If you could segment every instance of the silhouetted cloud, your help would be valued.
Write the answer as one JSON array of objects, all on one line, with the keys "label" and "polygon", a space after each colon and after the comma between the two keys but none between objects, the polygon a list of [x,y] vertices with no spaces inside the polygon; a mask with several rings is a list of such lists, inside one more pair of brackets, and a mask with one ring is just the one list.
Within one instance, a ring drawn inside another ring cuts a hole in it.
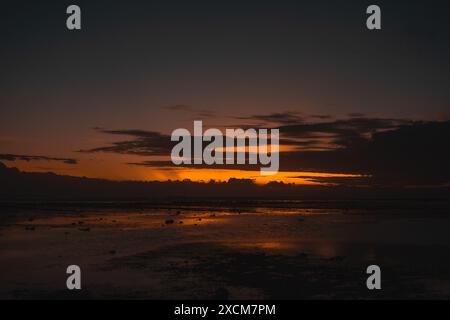
[{"label": "silhouetted cloud", "polygon": [[[136,162],[126,163],[129,165],[135,166],[154,167],[174,167],[174,164],[170,161],[160,161],[162,160],[156,161],[157,160],[153,161],[148,161]],[[187,164],[186,166],[182,165],[176,167],[187,167]]]},{"label": "silhouetted cloud", "polygon": [[282,170],[334,172],[369,174],[374,177],[370,180],[375,183],[398,185],[438,185],[450,182],[450,151],[448,147],[450,143],[450,122],[417,122],[403,125],[395,129],[375,132],[368,138],[362,137],[358,139],[348,135],[341,143],[343,147],[333,150],[317,152],[312,151],[298,152],[284,152],[280,160]]},{"label": "silhouetted cloud", "polygon": [[360,187],[375,186],[373,179],[370,175],[351,177],[320,177],[304,176],[300,175],[296,176],[290,178],[294,178],[303,179],[312,182],[323,184],[334,185],[342,185],[356,187]]},{"label": "silhouetted cloud", "polygon": [[319,134],[332,134],[338,137],[357,136],[374,133],[381,130],[390,130],[398,128],[398,127],[413,122],[403,119],[379,118],[370,118],[360,117],[362,118],[341,119],[325,122],[316,122],[297,124],[287,124],[279,129],[290,137],[310,137]]},{"label": "silhouetted cloud", "polygon": [[131,129],[123,130],[110,130],[100,129],[99,132],[112,135],[129,136],[133,138],[129,140],[115,142],[109,146],[104,146],[96,148],[84,150],[80,150],[80,152],[89,153],[95,153],[100,152],[124,154],[128,154],[145,156],[156,155],[165,155],[169,154],[173,144],[170,139],[170,135],[165,135],[157,132]]},{"label": "silhouetted cloud", "polygon": [[62,162],[68,164],[74,165],[78,163],[76,159],[68,158],[61,158],[44,156],[36,155],[27,155],[5,154],[0,154],[0,160],[11,161],[19,161],[17,160],[26,161],[55,161]]},{"label": "silhouetted cloud", "polygon": [[[324,122],[297,123],[291,124],[289,120],[298,117],[288,113],[256,116],[251,118],[256,119],[275,120],[286,123],[280,127],[281,145],[286,145],[297,147],[302,150],[321,150],[342,148],[351,146],[366,141],[375,133],[381,131],[395,130],[401,126],[412,122],[407,120],[397,119],[371,118],[356,118],[336,120]],[[113,130],[97,129],[97,131],[107,134],[129,136],[133,139],[115,142],[109,146],[104,146],[87,150],[82,150],[82,152],[108,152],[146,156],[157,155],[169,155],[170,151],[174,144],[170,139],[170,135],[165,135],[158,132],[132,129],[118,130]],[[248,116],[240,119],[250,119]],[[234,125],[235,128],[244,126]]]},{"label": "silhouetted cloud", "polygon": [[[448,147],[450,143],[450,122],[416,122],[405,119],[375,118],[360,117],[323,122],[286,125],[280,126],[281,145],[292,146],[288,150],[280,152],[280,170],[295,172],[307,171],[371,175],[370,179],[353,180],[353,183],[379,185],[442,185],[450,182],[450,152]],[[109,146],[92,149],[84,152],[112,152],[145,156],[160,155],[169,156],[174,142],[170,142],[170,136],[156,132],[139,130],[101,130],[107,134],[132,136],[130,140],[116,142]],[[170,161],[154,161],[147,159],[141,162],[137,161],[129,164],[150,167],[174,167]],[[225,169],[258,170],[258,165],[227,165]],[[338,179],[317,178],[316,181],[343,182],[348,180]],[[225,168],[220,165],[204,166],[194,166],[194,168]]]},{"label": "silhouetted cloud", "polygon": [[279,113],[275,113],[258,115],[254,115],[242,117],[235,117],[235,119],[244,120],[261,121],[268,124],[285,124],[300,123],[304,121],[304,119],[299,113],[295,112],[283,112]]}]

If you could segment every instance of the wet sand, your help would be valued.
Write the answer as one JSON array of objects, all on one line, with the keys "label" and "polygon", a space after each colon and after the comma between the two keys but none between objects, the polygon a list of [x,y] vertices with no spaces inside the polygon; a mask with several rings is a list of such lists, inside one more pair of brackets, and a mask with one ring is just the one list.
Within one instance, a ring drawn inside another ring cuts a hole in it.
[{"label": "wet sand", "polygon": [[[351,209],[330,205],[326,207],[290,204],[286,206],[199,206],[193,205],[126,208],[78,207],[53,207],[51,211],[34,208],[2,208],[2,218],[0,226],[0,298],[7,299],[71,299],[84,298],[103,299],[114,298],[137,299],[378,299],[412,299],[450,298],[450,220],[446,215],[446,209],[428,210],[425,215],[422,209],[379,207],[370,210],[357,207]],[[66,289],[66,267],[73,263],[82,268],[82,291],[75,292]],[[382,270],[382,291],[369,291],[366,287],[366,267],[372,264],[378,264]]]}]

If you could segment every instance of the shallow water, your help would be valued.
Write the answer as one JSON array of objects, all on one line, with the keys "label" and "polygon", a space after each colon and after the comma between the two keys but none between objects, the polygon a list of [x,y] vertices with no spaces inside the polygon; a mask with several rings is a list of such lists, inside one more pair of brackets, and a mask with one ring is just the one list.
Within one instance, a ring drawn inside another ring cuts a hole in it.
[{"label": "shallow water", "polygon": [[[365,288],[365,268],[370,264],[378,264],[386,269],[385,297],[399,298],[450,297],[449,275],[450,221],[439,209],[421,217],[416,211],[395,208],[397,214],[389,214],[393,209],[384,207],[369,210],[341,208],[296,207],[290,203],[283,207],[243,206],[209,208],[197,205],[114,210],[110,208],[83,209],[74,212],[73,207],[48,210],[22,209],[3,216],[14,216],[12,220],[4,219],[0,229],[0,266],[1,280],[0,297],[5,298],[63,297],[71,298],[65,287],[65,268],[71,264],[78,264],[83,270],[84,294],[94,298],[122,297],[129,298],[212,298],[216,292],[228,292],[227,298],[372,298]],[[279,287],[276,280],[280,273],[306,289],[301,291]],[[193,288],[191,281],[198,283]]]}]

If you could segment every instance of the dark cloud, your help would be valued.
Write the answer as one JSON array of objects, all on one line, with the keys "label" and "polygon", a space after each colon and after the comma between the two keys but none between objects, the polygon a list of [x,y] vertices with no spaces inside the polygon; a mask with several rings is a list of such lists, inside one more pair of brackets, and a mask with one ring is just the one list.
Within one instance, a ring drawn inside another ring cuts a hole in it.
[{"label": "dark cloud", "polygon": [[[274,120],[287,122],[278,128],[280,129],[281,144],[301,148],[301,150],[319,150],[343,148],[363,143],[375,133],[381,131],[392,130],[411,122],[407,120],[397,119],[369,118],[356,118],[323,122],[299,123],[292,121],[296,124],[289,123],[288,120],[297,117],[290,113],[278,113],[278,114],[255,116],[251,117],[254,119]],[[97,131],[107,134],[129,136],[133,139],[115,142],[109,146],[104,146],[87,150],[80,150],[83,152],[107,152],[138,155],[144,156],[161,155],[169,155],[174,143],[170,140],[170,136],[162,134],[158,132],[132,129],[120,130],[113,130],[97,129]],[[233,125],[229,127],[234,128],[242,127],[244,129],[252,126]],[[250,119],[248,117],[239,119]]]},{"label": "dark cloud", "polygon": [[287,124],[300,123],[304,121],[304,119],[299,113],[295,112],[282,112],[280,113],[275,113],[263,115],[255,115],[243,117],[235,117],[235,119],[257,121],[269,124]]},{"label": "dark cloud", "polygon": [[333,149],[346,147],[366,141],[376,132],[394,130],[401,126],[411,123],[411,121],[403,119],[375,118],[352,118],[350,119],[342,119],[324,122],[308,123],[293,125],[287,125],[280,127],[280,134],[285,138],[307,139],[306,141],[314,142],[311,144],[324,147],[328,145],[328,149]]},{"label": "dark cloud", "polygon": [[76,159],[66,158],[61,158],[36,155],[26,155],[6,154],[0,154],[0,160],[11,161],[55,161],[62,162],[64,163],[73,165],[77,164],[77,160]]},{"label": "dark cloud", "polygon": [[286,152],[281,155],[281,169],[287,171],[313,171],[368,174],[372,176],[371,183],[397,185],[438,185],[450,182],[450,169],[448,165],[450,161],[450,122],[417,122],[403,125],[395,129],[376,132],[369,138],[347,139],[344,147],[333,150],[325,151]]},{"label": "dark cloud", "polygon": [[332,134],[343,137],[359,135],[359,136],[376,132],[382,130],[388,130],[395,129],[402,125],[411,123],[411,121],[403,119],[377,118],[369,118],[359,117],[361,118],[342,119],[325,122],[297,124],[290,124],[280,127],[280,130],[291,137],[309,137],[319,134]]},{"label": "dark cloud", "polygon": [[[152,167],[162,167],[160,168],[167,167],[174,167],[174,164],[170,161],[144,161],[140,162],[126,163],[129,165],[137,166]],[[181,166],[176,166],[179,167],[186,167],[183,165]]]},{"label": "dark cloud", "polygon": [[318,177],[304,176],[300,176],[290,177],[293,178],[304,179],[308,181],[322,184],[341,185],[356,187],[365,187],[370,186],[374,187],[375,185],[373,180],[371,176],[363,175],[364,176],[346,177]]},{"label": "dark cloud", "polygon": [[[346,119],[334,119],[328,115],[316,115],[308,116],[293,112],[283,112],[270,114],[254,115],[246,117],[237,117],[234,119],[255,121],[259,125],[245,124],[235,124],[231,127],[253,128],[274,127],[279,128],[281,137],[285,139],[284,144],[303,146],[319,146],[323,149],[324,145],[328,145],[330,148],[345,147],[361,140],[365,140],[376,132],[387,130],[393,130],[412,121],[406,119],[378,118],[365,117],[361,114],[353,114],[353,117]],[[301,141],[292,139],[299,139],[310,139]],[[327,121],[313,121],[315,120],[329,120]],[[313,119],[312,121],[305,121]]]},{"label": "dark cloud", "polygon": [[105,152],[110,153],[127,154],[144,156],[159,155],[168,155],[173,145],[169,135],[165,135],[157,132],[131,129],[123,130],[108,130],[100,129],[99,132],[112,135],[129,136],[133,138],[129,140],[115,142],[109,146],[104,146],[96,148],[84,150],[80,150],[80,152],[89,153]]},{"label": "dark cloud", "polygon": [[[368,183],[372,185],[442,185],[450,182],[450,148],[450,122],[415,122],[403,119],[373,118],[353,118],[319,123],[308,123],[280,126],[281,144],[292,146],[289,151],[283,151],[280,155],[280,171],[306,171],[371,175],[371,179],[363,178],[348,183],[364,185]],[[129,140],[116,142],[109,146],[96,148],[84,152],[112,152],[145,156],[160,155],[169,156],[173,145],[169,136],[155,132],[139,130],[102,130],[103,134],[126,135],[133,137]],[[146,161],[131,163],[132,165],[153,167],[173,167],[171,161]],[[226,169],[259,170],[259,166],[251,165],[232,165]],[[327,180],[331,183],[340,183],[350,180],[333,178],[311,178],[318,182]],[[199,168],[223,168],[223,166],[205,166],[197,166]]]}]

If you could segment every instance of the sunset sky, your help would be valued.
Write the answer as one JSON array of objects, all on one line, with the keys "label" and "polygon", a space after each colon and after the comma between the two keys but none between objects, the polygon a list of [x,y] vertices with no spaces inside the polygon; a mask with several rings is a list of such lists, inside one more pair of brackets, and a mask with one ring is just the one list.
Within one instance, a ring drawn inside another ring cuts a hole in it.
[{"label": "sunset sky", "polygon": [[[373,176],[384,183],[394,175],[397,182],[409,185],[449,183],[448,154],[450,107],[450,29],[448,1],[375,1],[382,8],[382,31],[368,31],[365,26],[367,6],[374,1],[163,1],[129,1],[24,1],[2,5],[0,67],[0,161],[23,170],[122,180],[165,180],[169,179],[226,180],[231,177],[256,179],[260,183],[275,181],[312,184],[353,182]],[[280,157],[281,173],[268,179],[259,176],[259,169],[247,166],[175,168],[170,162],[170,133],[177,128],[193,129],[193,120],[203,120],[205,127],[225,128],[248,127],[280,128],[282,151]],[[74,2],[82,9],[82,31],[70,31],[65,28],[66,7]]]}]

